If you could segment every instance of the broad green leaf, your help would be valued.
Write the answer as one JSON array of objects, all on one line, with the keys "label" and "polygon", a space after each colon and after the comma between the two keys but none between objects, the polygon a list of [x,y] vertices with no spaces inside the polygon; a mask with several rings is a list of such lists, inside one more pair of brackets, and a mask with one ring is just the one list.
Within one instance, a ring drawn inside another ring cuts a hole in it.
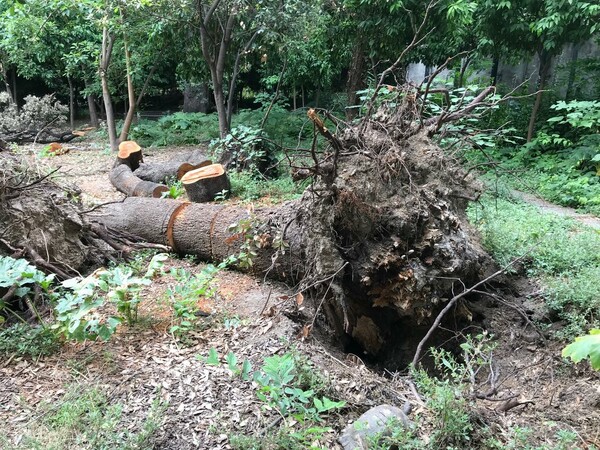
[{"label": "broad green leaf", "polygon": [[589,335],[577,337],[575,341],[563,349],[562,356],[571,358],[576,364],[584,359],[589,359],[592,367],[595,370],[600,370],[600,329],[592,329]]}]

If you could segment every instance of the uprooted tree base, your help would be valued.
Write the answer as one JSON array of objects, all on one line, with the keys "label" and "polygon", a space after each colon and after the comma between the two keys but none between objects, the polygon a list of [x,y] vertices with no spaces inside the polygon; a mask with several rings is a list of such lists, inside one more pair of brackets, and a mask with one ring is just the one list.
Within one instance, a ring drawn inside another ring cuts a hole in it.
[{"label": "uprooted tree base", "polygon": [[4,151],[0,153],[0,254],[27,259],[45,272],[54,274],[63,279],[83,273],[88,269],[105,263],[109,260],[116,261],[118,257],[125,256],[138,245],[133,237],[113,230],[107,230],[101,225],[86,218],[77,199],[81,192],[76,187],[55,183],[52,179],[56,171],[38,173],[35,166],[23,156]]},{"label": "uprooted tree base", "polygon": [[[101,207],[97,219],[108,227],[139,235],[148,241],[172,246],[184,254],[195,254],[204,259],[221,260],[230,255],[247,254],[249,249],[258,253],[252,260],[255,273],[281,279],[310,295],[317,313],[323,313],[334,336],[349,350],[360,351],[396,367],[409,362],[417,345],[446,301],[480,278],[490,262],[472,234],[465,217],[466,202],[477,193],[478,187],[456,163],[448,158],[423,132],[403,134],[379,121],[348,129],[335,140],[333,152],[325,155],[320,164],[307,169],[316,174],[315,181],[298,202],[290,202],[275,208],[248,211],[241,207],[210,204],[187,204],[171,200],[129,198],[123,203]],[[308,318],[306,331],[316,322]],[[243,257],[239,265],[248,265]]]}]

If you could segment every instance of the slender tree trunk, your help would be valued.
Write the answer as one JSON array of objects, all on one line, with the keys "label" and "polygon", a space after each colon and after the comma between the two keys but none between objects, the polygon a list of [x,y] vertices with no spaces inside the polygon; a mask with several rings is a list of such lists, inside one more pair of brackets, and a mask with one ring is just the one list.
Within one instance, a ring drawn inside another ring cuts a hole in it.
[{"label": "slender tree trunk", "polygon": [[494,55],[493,58],[491,71],[490,76],[491,80],[491,84],[492,86],[496,86],[497,85],[497,81],[499,65],[499,55]]},{"label": "slender tree trunk", "polygon": [[315,97],[315,107],[318,108],[319,108],[320,98],[321,88],[319,83],[316,88]]},{"label": "slender tree trunk", "polygon": [[127,38],[124,35],[124,49],[126,65],[126,74],[128,94],[128,108],[121,132],[119,138],[119,143],[127,140],[129,131],[134,118],[136,107],[135,91],[131,74],[131,61]]},{"label": "slender tree trunk", "polygon": [[70,125],[71,129],[75,129],[75,94],[73,82],[72,78],[69,76],[67,76],[67,79],[69,87],[69,111]]},{"label": "slender tree trunk", "polygon": [[18,99],[17,86],[16,67],[13,67],[11,71],[11,76],[12,96],[15,110],[18,112],[20,109]]},{"label": "slender tree trunk", "polygon": [[543,95],[543,91],[546,87],[550,71],[552,60],[552,56],[546,51],[542,50],[539,54],[540,66],[538,80],[538,90],[536,96],[534,105],[531,114],[528,128],[527,141],[528,143],[532,140],[535,129],[535,125],[538,113],[541,103]]},{"label": "slender tree trunk", "polygon": [[[88,93],[87,96],[87,100],[90,119],[90,125],[93,127],[98,127],[99,124],[97,111],[95,101],[93,95]],[[89,89],[89,84],[88,80],[84,81],[86,89]]]},{"label": "slender tree trunk", "polygon": [[573,89],[575,81],[576,73],[576,65],[578,58],[579,54],[580,44],[573,44],[571,50],[569,70],[568,81],[566,90],[565,95],[565,101],[569,101],[573,96]]},{"label": "slender tree trunk", "polygon": [[363,83],[363,75],[365,64],[365,59],[363,37],[359,35],[355,44],[355,49],[353,53],[350,67],[348,73],[348,77],[346,86],[347,98],[347,104],[349,108],[346,109],[346,117],[350,120],[357,116],[358,110],[353,106],[356,106],[358,97],[357,92]]},{"label": "slender tree trunk", "polygon": [[304,85],[302,85],[301,88],[301,92],[302,108],[305,108],[305,94]]},{"label": "slender tree trunk", "polygon": [[220,137],[222,138],[226,137],[229,133],[230,129],[229,123],[227,119],[227,109],[225,103],[223,88],[222,83],[220,83],[213,78],[213,89],[214,93],[215,105],[216,106],[219,124]]},{"label": "slender tree trunk", "polygon": [[293,88],[293,110],[295,111],[297,108],[297,97],[296,86],[294,83]]},{"label": "slender tree trunk", "polygon": [[111,149],[114,151],[118,151],[118,146],[115,121],[111,95],[110,92],[107,79],[107,72],[110,64],[110,60],[114,43],[113,38],[110,34],[108,28],[104,26],[103,35],[102,48],[100,62],[100,69],[99,69],[101,81],[106,118],[106,121]]},{"label": "slender tree trunk", "polygon": [[461,67],[458,80],[458,87],[461,88],[464,86],[465,80],[465,74],[471,61],[471,57],[467,56],[467,57],[462,59],[461,62]]}]

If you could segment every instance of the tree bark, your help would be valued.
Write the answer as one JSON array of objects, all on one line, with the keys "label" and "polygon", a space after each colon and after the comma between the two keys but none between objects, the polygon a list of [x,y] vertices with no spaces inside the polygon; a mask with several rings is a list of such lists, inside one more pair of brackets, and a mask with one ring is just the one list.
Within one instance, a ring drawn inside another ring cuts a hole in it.
[{"label": "tree bark", "polygon": [[[93,127],[98,127],[99,123],[97,110],[96,107],[95,100],[92,94],[88,94],[87,97],[88,108],[90,119],[90,125]],[[86,80],[86,88],[90,87],[89,86],[88,82]]]},{"label": "tree bark", "polygon": [[357,41],[355,44],[350,67],[348,73],[348,78],[346,88],[349,108],[346,111],[346,117],[350,120],[356,117],[358,113],[356,106],[358,97],[357,92],[363,84],[363,74],[365,65],[364,42],[363,43],[364,36],[357,35]]},{"label": "tree bark", "polygon": [[75,94],[72,77],[68,76],[67,75],[67,79],[69,87],[69,111],[70,125],[71,129],[75,129]]},{"label": "tree bark", "polygon": [[532,110],[528,127],[527,142],[531,141],[534,135],[537,116],[541,104],[544,88],[545,90],[550,73],[552,61],[552,55],[543,49],[539,54],[539,60],[540,64],[538,80],[537,92]]},{"label": "tree bark", "polygon": [[119,142],[123,142],[127,140],[129,131],[135,115],[136,103],[135,92],[131,72],[131,58],[127,38],[124,34],[123,38],[124,40],[124,50],[126,66],[126,74],[128,97],[128,109],[119,138]]},{"label": "tree bark", "polygon": [[142,163],[139,168],[135,171],[135,175],[144,180],[151,181],[157,183],[162,183],[166,182],[168,178],[175,178],[180,179],[187,171],[197,169],[213,163],[210,161],[202,150],[197,150],[192,152],[179,154],[175,156],[170,160],[162,163]]},{"label": "tree bark", "polygon": [[116,162],[115,167],[121,164],[125,164],[133,171],[137,170],[143,161],[143,155],[141,147],[134,141],[124,141],[119,144],[119,149]]},{"label": "tree bark", "polygon": [[572,44],[570,59],[569,72],[567,86],[565,94],[565,101],[570,101],[573,97],[573,89],[575,81],[576,75],[576,64],[578,60],[579,52],[581,44]]},{"label": "tree bark", "polygon": [[110,60],[112,55],[112,51],[114,43],[113,37],[109,32],[108,28],[105,26],[103,29],[103,35],[99,70],[101,81],[103,96],[106,118],[106,122],[111,150],[115,152],[118,151],[118,145],[115,120],[112,101],[107,78],[107,72],[110,65]]},{"label": "tree bark", "polygon": [[499,67],[499,63],[500,59],[498,54],[493,56],[492,64],[491,73],[490,72],[491,83],[492,87],[497,85],[498,71]]},{"label": "tree bark", "polygon": [[120,164],[110,172],[109,179],[115,188],[129,197],[149,197],[159,199],[162,195],[162,194],[170,190],[167,186],[147,181],[142,180],[134,175],[128,165],[124,164]]},{"label": "tree bark", "polygon": [[11,72],[11,78],[12,96],[15,110],[18,112],[20,111],[17,88],[17,71],[15,66],[13,66]]}]

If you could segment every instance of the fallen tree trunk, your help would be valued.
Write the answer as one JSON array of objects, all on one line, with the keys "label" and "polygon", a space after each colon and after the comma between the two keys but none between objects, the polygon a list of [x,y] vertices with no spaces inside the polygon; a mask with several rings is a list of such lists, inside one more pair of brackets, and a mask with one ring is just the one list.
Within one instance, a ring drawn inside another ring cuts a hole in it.
[{"label": "fallen tree trunk", "polygon": [[21,132],[9,133],[0,135],[0,140],[11,142],[18,144],[30,143],[35,142],[41,144],[47,144],[55,142],[65,143],[69,142],[82,135],[76,131],[63,131],[63,132],[51,130],[27,130]]},{"label": "fallen tree trunk", "polygon": [[148,181],[142,180],[134,175],[128,164],[119,164],[110,173],[109,178],[111,183],[116,189],[130,197],[130,196],[139,197],[147,197],[160,198],[164,193],[170,191],[167,186]]},{"label": "fallen tree trunk", "polygon": [[241,208],[214,204],[187,204],[175,201],[131,198],[120,204],[103,206],[97,219],[108,227],[133,233],[148,241],[172,246],[182,254],[191,253],[207,260],[220,261],[231,255],[238,255],[238,266],[294,283],[313,300],[317,312],[323,312],[336,337],[352,352],[360,351],[384,361],[392,360],[395,365],[409,363],[415,347],[446,302],[467,285],[479,279],[489,260],[472,236],[465,215],[468,198],[476,196],[478,186],[454,161],[450,159],[422,132],[412,136],[393,132],[394,126],[381,121],[347,129],[341,136],[333,136],[332,149],[309,171],[317,177],[300,201],[250,213]]},{"label": "fallen tree trunk", "polygon": [[212,164],[212,161],[206,158],[205,154],[200,149],[192,152],[177,155],[168,161],[160,163],[142,163],[139,168],[135,171],[135,175],[140,178],[147,181],[151,181],[155,183],[164,183],[170,177],[176,177],[180,180],[182,176],[189,171]]},{"label": "fallen tree trunk", "polygon": [[[259,208],[251,213],[244,208],[219,204],[183,202],[171,199],[157,199],[131,197],[120,203],[107,205],[98,210],[97,216],[91,216],[108,228],[124,231],[130,234],[139,236],[146,241],[169,246],[176,252],[195,255],[202,259],[212,261],[221,261],[231,256],[238,256],[248,249],[249,241],[254,242],[254,236],[260,236],[261,248],[252,248],[257,254],[248,266],[248,260],[239,259],[235,265],[259,273],[270,271],[275,278],[289,280],[297,279],[302,266],[300,258],[301,250],[292,242],[288,251],[273,258],[273,243],[281,229],[297,214],[297,202],[291,202],[277,208]],[[297,234],[297,228],[291,224],[286,231],[289,236]],[[239,225],[240,229],[230,226],[233,224]],[[248,224],[248,229],[244,230],[243,224]]]},{"label": "fallen tree trunk", "polygon": [[197,203],[210,202],[214,201],[217,195],[222,194],[224,198],[227,198],[231,189],[230,181],[222,165],[220,164],[214,164],[187,172],[181,179],[182,184],[186,190],[189,200]]}]

